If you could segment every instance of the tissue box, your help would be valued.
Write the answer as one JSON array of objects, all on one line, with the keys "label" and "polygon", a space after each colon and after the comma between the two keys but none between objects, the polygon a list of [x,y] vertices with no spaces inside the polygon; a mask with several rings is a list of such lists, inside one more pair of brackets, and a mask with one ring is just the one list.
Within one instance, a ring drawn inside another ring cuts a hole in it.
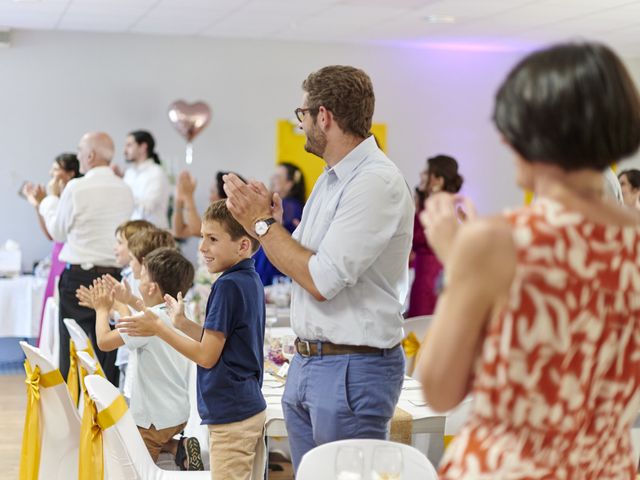
[{"label": "tissue box", "polygon": [[20,274],[21,270],[21,250],[12,250],[0,249],[0,276],[11,276]]}]

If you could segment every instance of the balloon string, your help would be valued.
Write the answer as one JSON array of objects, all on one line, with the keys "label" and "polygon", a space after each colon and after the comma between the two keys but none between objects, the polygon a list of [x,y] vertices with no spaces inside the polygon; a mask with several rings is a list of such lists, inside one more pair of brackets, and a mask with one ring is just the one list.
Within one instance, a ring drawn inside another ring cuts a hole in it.
[{"label": "balloon string", "polygon": [[186,146],[186,163],[187,165],[191,165],[193,160],[193,147],[191,142],[188,142]]}]

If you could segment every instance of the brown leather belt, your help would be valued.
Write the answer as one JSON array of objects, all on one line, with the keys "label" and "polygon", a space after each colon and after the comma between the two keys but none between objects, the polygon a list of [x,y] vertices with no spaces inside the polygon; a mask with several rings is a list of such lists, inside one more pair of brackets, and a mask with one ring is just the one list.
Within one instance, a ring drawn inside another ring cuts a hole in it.
[{"label": "brown leather belt", "polygon": [[331,355],[362,354],[382,355],[387,352],[399,346],[398,344],[388,349],[384,349],[368,346],[348,345],[334,344],[329,342],[313,341],[306,341],[296,337],[295,344],[296,351],[303,357]]},{"label": "brown leather belt", "polygon": [[115,267],[95,266],[89,269],[84,269],[81,265],[77,264],[67,264],[67,269],[73,271],[77,271],[89,273],[93,273],[102,275],[106,274],[119,275],[122,269]]}]

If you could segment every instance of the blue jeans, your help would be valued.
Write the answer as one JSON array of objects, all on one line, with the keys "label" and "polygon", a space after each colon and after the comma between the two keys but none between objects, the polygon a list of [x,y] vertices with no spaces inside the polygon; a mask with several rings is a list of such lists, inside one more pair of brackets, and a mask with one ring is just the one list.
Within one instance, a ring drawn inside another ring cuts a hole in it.
[{"label": "blue jeans", "polygon": [[337,440],[359,438],[384,439],[388,437],[389,423],[392,417],[401,391],[404,375],[404,355],[400,346],[381,355],[359,354],[305,357],[296,354],[292,360],[282,400],[283,412],[289,439],[294,469],[297,471],[302,456],[316,446]]}]

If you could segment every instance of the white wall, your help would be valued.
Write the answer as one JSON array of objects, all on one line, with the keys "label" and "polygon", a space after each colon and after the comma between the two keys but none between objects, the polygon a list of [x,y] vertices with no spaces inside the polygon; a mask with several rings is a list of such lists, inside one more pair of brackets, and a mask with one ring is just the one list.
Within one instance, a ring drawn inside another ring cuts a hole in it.
[{"label": "white wall", "polygon": [[374,121],[388,123],[389,153],[413,187],[426,157],[438,153],[449,153],[459,159],[465,179],[465,191],[477,201],[481,212],[494,212],[509,204],[520,203],[522,196],[513,183],[513,171],[509,153],[500,143],[490,121],[493,92],[522,52],[500,53],[425,50],[384,47],[304,44],[257,41],[226,41],[196,38],[49,32],[13,32],[11,48],[0,50],[0,201],[2,216],[0,242],[10,237],[21,243],[25,269],[49,252],[49,244],[37,229],[34,211],[16,192],[24,179],[46,182],[49,165],[56,154],[73,150],[84,131],[100,129],[113,135],[120,153],[126,133],[133,129],[146,128],[155,134],[160,155],[176,172],[183,167],[184,141],[171,127],[166,116],[167,107],[174,99],[203,100],[213,106],[213,121],[195,142],[195,159],[191,170],[199,180],[198,201],[201,210],[205,207],[208,185],[217,169],[232,169],[250,177],[267,180],[275,159],[275,121],[280,118],[290,118],[301,101],[301,82],[309,72],[328,64],[350,64],[364,68],[373,78],[377,101]]}]

